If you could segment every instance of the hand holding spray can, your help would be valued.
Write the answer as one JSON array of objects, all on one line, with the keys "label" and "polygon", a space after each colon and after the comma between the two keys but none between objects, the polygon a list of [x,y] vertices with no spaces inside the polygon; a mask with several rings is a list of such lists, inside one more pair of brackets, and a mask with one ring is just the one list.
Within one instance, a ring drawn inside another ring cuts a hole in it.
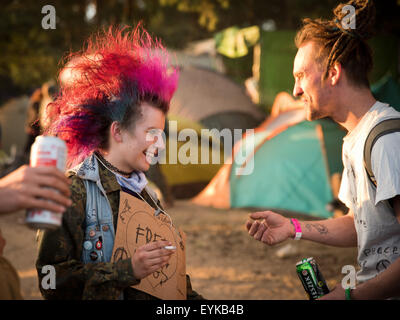
[{"label": "hand holding spray can", "polygon": [[[38,136],[32,146],[30,156],[30,167],[49,166],[53,166],[64,172],[66,167],[67,148],[65,142],[57,137],[47,136]],[[51,211],[40,209],[27,210],[25,223],[31,228],[36,229],[55,229],[62,225],[62,213],[51,212]]]}]

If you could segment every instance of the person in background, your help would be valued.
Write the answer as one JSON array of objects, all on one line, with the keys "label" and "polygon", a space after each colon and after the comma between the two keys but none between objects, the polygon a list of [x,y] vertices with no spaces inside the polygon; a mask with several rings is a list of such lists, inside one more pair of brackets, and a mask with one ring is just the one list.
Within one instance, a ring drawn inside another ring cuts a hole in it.
[{"label": "person in background", "polygon": [[40,134],[41,130],[39,122],[39,114],[40,106],[43,96],[41,88],[37,88],[33,93],[30,98],[28,107],[27,112],[27,117],[25,125],[25,131],[27,136],[25,145],[24,149],[24,153],[28,158],[30,151],[31,147],[34,142],[36,137]]},{"label": "person in background", "polygon": [[34,91],[30,98],[30,99],[27,111],[27,119],[25,125],[25,131],[27,135],[27,139],[25,144],[24,151],[26,158],[29,158],[29,155],[31,147],[34,142],[36,137],[40,135],[45,129],[48,124],[42,119],[46,119],[45,112],[48,103],[52,102],[57,95],[58,89],[53,80],[49,80],[51,81],[46,82],[39,88]]}]

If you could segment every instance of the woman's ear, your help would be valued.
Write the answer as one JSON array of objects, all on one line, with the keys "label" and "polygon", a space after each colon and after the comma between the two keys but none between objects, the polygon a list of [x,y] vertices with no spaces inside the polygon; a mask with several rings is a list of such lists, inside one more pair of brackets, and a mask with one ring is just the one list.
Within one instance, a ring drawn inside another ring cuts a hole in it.
[{"label": "woman's ear", "polygon": [[122,137],[121,126],[119,122],[117,121],[113,121],[110,127],[110,138],[115,141],[115,142],[120,143],[123,141]]}]

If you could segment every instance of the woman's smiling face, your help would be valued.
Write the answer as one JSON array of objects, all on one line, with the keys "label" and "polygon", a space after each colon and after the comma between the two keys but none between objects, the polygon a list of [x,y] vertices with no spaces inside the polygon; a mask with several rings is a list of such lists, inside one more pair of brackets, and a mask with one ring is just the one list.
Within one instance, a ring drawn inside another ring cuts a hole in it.
[{"label": "woman's smiling face", "polygon": [[162,135],[165,123],[165,116],[164,112],[148,103],[144,102],[140,105],[141,112],[140,116],[129,129],[121,129],[121,141],[116,147],[118,148],[117,153],[118,158],[121,167],[120,169],[129,172],[134,170],[141,171],[147,171],[152,163],[153,157],[157,156],[159,151],[165,148],[164,140]]}]

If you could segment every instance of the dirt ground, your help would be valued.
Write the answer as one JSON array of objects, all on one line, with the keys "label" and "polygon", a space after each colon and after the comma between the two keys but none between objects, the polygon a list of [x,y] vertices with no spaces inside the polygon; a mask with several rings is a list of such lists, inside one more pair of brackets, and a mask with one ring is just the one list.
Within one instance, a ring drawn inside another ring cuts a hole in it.
[{"label": "dirt ground", "polygon": [[[340,271],[344,265],[356,265],[356,248],[348,249],[329,247],[305,241],[288,241],[275,247],[269,247],[251,238],[247,233],[244,226],[249,211],[240,209],[232,210],[222,210],[197,206],[185,200],[176,201],[175,206],[168,210],[174,221],[175,225],[181,227],[187,236],[187,272],[191,277],[193,288],[208,299],[246,300],[293,299],[306,299],[305,293],[295,271],[295,264],[303,258],[314,257],[319,264],[320,268],[330,287],[340,283],[343,276]],[[7,242],[4,254],[13,264],[18,271],[21,281],[22,294],[25,299],[42,299],[38,287],[37,275],[34,266],[37,250],[35,238],[35,231],[29,229],[23,224],[24,212],[0,216],[0,227]],[[278,258],[277,251],[289,249],[290,253],[284,258]]]}]

